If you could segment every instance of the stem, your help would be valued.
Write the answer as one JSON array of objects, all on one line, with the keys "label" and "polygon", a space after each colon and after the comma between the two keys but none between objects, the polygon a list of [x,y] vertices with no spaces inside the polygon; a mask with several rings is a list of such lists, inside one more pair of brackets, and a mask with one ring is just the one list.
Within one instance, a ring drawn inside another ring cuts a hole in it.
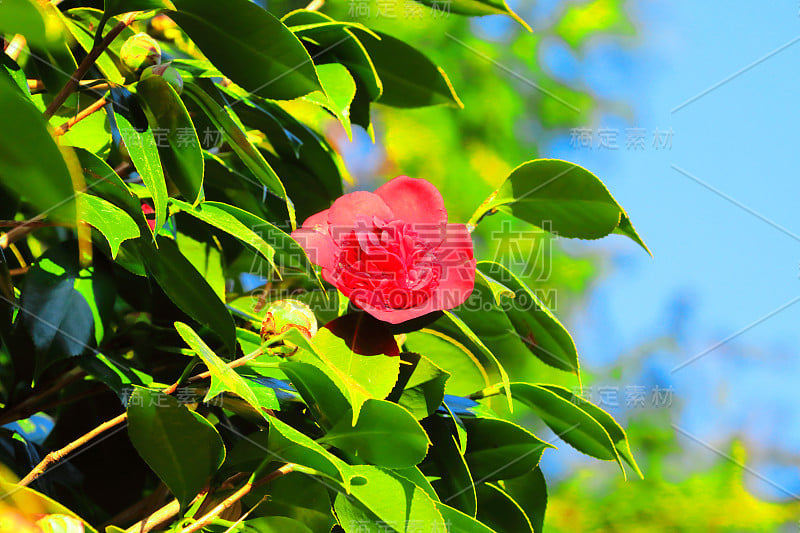
[{"label": "stem", "polygon": [[15,227],[5,234],[0,237],[0,248],[5,249],[18,240],[25,237],[34,230],[37,226],[36,224],[44,218],[44,215],[40,214],[33,218],[16,227]]},{"label": "stem", "polygon": [[146,533],[164,523],[174,517],[180,510],[180,505],[179,500],[175,499],[159,509],[155,512],[127,529],[125,533]]},{"label": "stem", "polygon": [[[262,350],[260,348],[246,355],[227,364],[228,368],[236,368],[245,364],[249,361],[262,354]],[[207,371],[189,378],[189,382],[195,382],[204,379],[211,377],[211,371]]]},{"label": "stem", "polygon": [[91,440],[109,429],[123,422],[127,419],[127,412],[126,412],[98,426],[61,449],[51,452],[30,472],[19,482],[19,486],[26,486],[43,474],[46,469]]},{"label": "stem", "polygon": [[179,533],[195,533],[211,523],[216,517],[229,508],[253,489],[259,487],[293,471],[295,465],[292,463],[288,463],[253,483],[248,482],[212,509],[202,517],[187,527],[179,531]]},{"label": "stem", "polygon": [[26,221],[4,220],[0,220],[0,227],[11,227],[11,228],[30,225],[38,227],[65,226],[67,225],[65,224],[54,222],[38,222]]},{"label": "stem", "polygon": [[93,103],[74,117],[54,129],[54,136],[59,136],[64,134],[70,130],[73,126],[97,111],[101,109],[108,103],[107,99],[103,97]]},{"label": "stem", "polygon": [[66,100],[79,86],[80,82],[99,57],[120,33],[129,25],[133,22],[138,12],[125,14],[118,23],[108,33],[100,42],[95,44],[65,85],[56,95],[53,100],[44,112],[44,116],[49,119],[61,106]]}]

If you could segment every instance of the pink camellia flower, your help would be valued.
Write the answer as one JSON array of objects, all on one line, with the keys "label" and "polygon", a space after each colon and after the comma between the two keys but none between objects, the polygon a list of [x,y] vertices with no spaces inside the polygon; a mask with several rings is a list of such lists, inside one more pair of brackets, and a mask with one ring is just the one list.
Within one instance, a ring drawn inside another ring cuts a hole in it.
[{"label": "pink camellia flower", "polygon": [[441,195],[434,185],[423,179],[398,176],[373,192],[359,191],[342,196],[328,209],[311,216],[292,235],[301,245],[314,263],[322,266],[322,277],[335,286],[357,306],[382,321],[397,324],[435,311],[454,308],[464,302],[473,290],[476,265],[470,233],[464,224],[447,224],[447,214]]}]

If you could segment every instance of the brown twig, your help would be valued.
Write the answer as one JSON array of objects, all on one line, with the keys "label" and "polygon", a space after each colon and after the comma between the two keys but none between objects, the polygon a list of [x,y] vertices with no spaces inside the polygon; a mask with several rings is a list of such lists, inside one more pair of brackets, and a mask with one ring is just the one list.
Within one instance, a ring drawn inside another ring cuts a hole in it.
[{"label": "brown twig", "polygon": [[146,533],[173,518],[180,510],[180,505],[179,500],[175,499],[148,516],[127,529],[125,533]]},{"label": "brown twig", "polygon": [[59,136],[64,134],[70,130],[73,126],[104,107],[108,103],[107,99],[104,97],[99,99],[70,119],[66,122],[54,129],[54,136]]},{"label": "brown twig", "polygon": [[[111,89],[111,84],[98,79],[92,79],[88,80],[82,80],[80,83],[80,90],[86,90],[99,91]],[[48,91],[42,80],[32,79],[28,79],[27,82],[28,89],[35,94]]]},{"label": "brown twig", "polygon": [[65,226],[66,224],[52,222],[30,221],[1,220],[0,221],[0,227],[9,227],[32,226],[36,227],[57,226]]},{"label": "brown twig", "polygon": [[[251,360],[257,357],[263,353],[263,352],[260,348],[246,355],[227,364],[228,368],[236,368],[245,364]],[[191,377],[187,380],[191,383],[198,381],[208,378],[212,375],[210,371],[206,371]]]},{"label": "brown twig", "polygon": [[211,523],[215,518],[228,509],[252,490],[293,471],[295,465],[292,463],[288,463],[267,475],[254,483],[247,483],[216,506],[196,521],[179,532],[180,533],[195,533]]},{"label": "brown twig", "polygon": [[43,474],[49,467],[99,435],[111,428],[123,422],[127,419],[127,411],[110,420],[98,426],[81,437],[75,440],[63,448],[51,452],[32,470],[17,484],[20,486],[26,486]]},{"label": "brown twig", "polygon": [[120,20],[106,35],[100,42],[95,44],[64,86],[53,99],[44,112],[45,118],[50,118],[61,106],[66,100],[79,86],[80,82],[99,57],[119,34],[129,25],[133,22],[139,12],[133,12],[125,15]]},{"label": "brown twig", "polygon": [[5,249],[18,240],[25,237],[37,227],[36,224],[44,218],[44,214],[40,214],[27,221],[25,221],[19,226],[15,227],[5,234],[0,236],[0,248]]}]

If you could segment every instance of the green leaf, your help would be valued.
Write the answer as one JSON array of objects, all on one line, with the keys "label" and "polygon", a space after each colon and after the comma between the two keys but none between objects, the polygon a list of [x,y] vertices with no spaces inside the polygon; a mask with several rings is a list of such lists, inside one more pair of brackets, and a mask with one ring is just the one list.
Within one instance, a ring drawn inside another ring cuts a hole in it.
[{"label": "green leaf", "polygon": [[439,497],[431,484],[418,467],[408,467],[410,468],[394,469],[392,471],[393,473],[401,476],[409,481],[410,481],[420,488],[434,501],[439,501]]},{"label": "green leaf", "polygon": [[397,403],[407,409],[418,419],[424,418],[434,413],[441,405],[444,398],[446,384],[451,375],[440,368],[427,358],[416,353],[406,353],[402,355],[403,361],[408,364],[401,365],[399,378],[397,384],[402,386]]},{"label": "green leaf", "polygon": [[136,170],[140,175],[153,200],[156,217],[156,232],[163,226],[166,220],[168,194],[160,157],[151,128],[139,133],[121,114],[115,114],[115,118],[118,129]]},{"label": "green leaf", "polygon": [[497,281],[510,291],[511,299],[507,299],[504,295],[500,296],[501,301],[500,305],[509,319],[514,329],[508,332],[517,336],[533,354],[548,365],[579,375],[580,369],[576,346],[568,331],[530,288],[508,269],[498,263],[490,262],[479,262],[478,270],[488,276],[490,281]]},{"label": "green leaf", "polygon": [[[15,127],[0,128],[0,175],[5,176],[1,184],[20,196],[39,212],[43,212],[51,219],[72,224],[76,222],[75,188],[73,184],[73,176],[78,176],[82,183],[80,168],[71,148],[60,149],[51,136],[46,123],[40,111],[20,93],[15,84],[5,77],[0,77],[0,114],[6,123]],[[18,149],[20,146],[36,147],[35,150]]]},{"label": "green leaf", "polygon": [[503,481],[503,487],[507,494],[512,497],[523,510],[529,519],[535,533],[542,533],[544,529],[544,520],[547,501],[547,492],[546,481],[539,466],[528,474],[509,480]]},{"label": "green leaf", "polygon": [[470,224],[476,224],[485,216],[500,211],[507,213],[563,237],[586,239],[596,239],[609,235],[621,227],[619,232],[627,235],[643,246],[623,209],[613,197],[600,179],[587,170],[570,162],[553,159],[539,159],[519,165],[505,181],[477,210],[470,219]]},{"label": "green leaf", "polygon": [[626,212],[623,212],[618,226],[614,231],[614,233],[627,236],[647,251],[652,257],[652,253],[649,249],[632,224]]},{"label": "green leaf", "polygon": [[[264,133],[275,151],[278,157],[272,157],[266,152],[271,165],[283,174],[292,175],[293,179],[286,182],[287,192],[298,205],[299,213],[304,218],[330,206],[332,202],[343,194],[342,181],[347,180],[344,165],[341,158],[322,135],[297,120],[274,102],[246,98],[237,107],[237,113],[245,124]],[[228,87],[224,93],[234,96]]]},{"label": "green leaf", "polygon": [[483,484],[477,487],[478,503],[478,509],[477,520],[498,531],[512,531],[522,533],[533,533],[533,527],[528,517],[518,503],[500,487],[494,484]]},{"label": "green leaf", "polygon": [[226,284],[222,253],[217,243],[210,237],[203,241],[195,239],[183,232],[178,232],[176,242],[181,253],[195,268],[206,281],[221,301],[225,301]]},{"label": "green leaf", "polygon": [[278,271],[274,261],[275,250],[262,237],[229,213],[221,209],[212,202],[203,202],[194,207],[187,203],[174,199],[170,199],[171,205],[182,211],[195,217],[233,236],[251,247],[265,258],[277,273]]},{"label": "green leaf", "polygon": [[142,230],[149,230],[146,219],[141,208],[141,202],[128,186],[106,162],[90,152],[80,148],[75,150],[84,173],[86,189],[94,195],[98,196],[120,208],[130,216]]},{"label": "green leaf", "polygon": [[149,271],[170,299],[183,311],[200,323],[209,327],[225,344],[232,353],[235,349],[235,325],[227,308],[200,274],[180,252],[175,242],[166,237],[158,236],[158,250],[154,249],[150,244],[140,241],[138,249],[142,255]]},{"label": "green leaf", "polygon": [[232,205],[218,202],[205,202],[204,205],[210,205],[217,209],[226,213],[260,235],[275,251],[275,256],[278,263],[286,268],[305,272],[314,279],[318,279],[312,263],[305,251],[291,236],[273,224],[249,212]]},{"label": "green leaf", "polygon": [[[108,154],[112,139],[105,110],[94,113],[77,123],[64,134],[59,137],[59,145],[82,148],[96,154]],[[50,121],[53,126],[64,124],[69,120],[56,116]]]},{"label": "green leaf", "polygon": [[463,341],[475,347],[479,353],[493,362],[501,378],[502,382],[506,387],[506,394],[509,408],[512,408],[511,395],[507,388],[509,384],[509,378],[505,369],[496,356],[464,321],[451,311],[445,311],[445,316],[434,325],[442,328],[459,342]]},{"label": "green leaf", "polygon": [[136,223],[126,212],[112,204],[98,197],[90,195],[84,195],[81,204],[80,218],[98,230],[106,238],[111,250],[112,258],[115,258],[122,242],[128,239],[139,238],[140,230]]},{"label": "green leaf", "polygon": [[182,507],[190,502],[222,464],[225,457],[225,450],[222,439],[214,426],[203,417],[182,405],[173,397],[154,390],[135,387],[128,404],[128,433],[131,441],[139,454],[166,485],[179,501]]},{"label": "green leaf", "polygon": [[555,392],[561,387],[555,387],[525,383],[513,383],[509,388],[514,398],[522,402],[529,407],[563,440],[579,451],[596,458],[603,460],[613,460],[618,462],[623,473],[625,475],[619,453],[607,430],[591,414],[563,396],[563,392]]},{"label": "green leaf", "polygon": [[356,423],[362,405],[370,398],[384,399],[391,392],[399,374],[400,358],[381,355],[367,356],[354,353],[343,340],[326,328],[321,328],[311,342],[295,329],[289,330],[284,337],[302,349],[292,359],[317,366],[333,381],[345,397],[352,408],[352,424]]},{"label": "green leaf", "polygon": [[495,533],[495,531],[484,524],[458,510],[441,503],[436,502],[436,507],[443,517],[447,525],[447,531],[450,533]]},{"label": "green leaf", "polygon": [[152,131],[158,134],[157,148],[163,168],[189,203],[195,204],[202,199],[202,191],[204,162],[199,140],[190,116],[179,96],[168,82],[161,76],[152,76],[137,83],[137,94],[142,104]]},{"label": "green leaf", "polygon": [[206,114],[219,129],[230,146],[256,178],[272,192],[286,202],[292,228],[296,226],[294,208],[279,177],[257,149],[250,141],[230,109],[221,105],[200,86],[198,83],[186,83],[184,89],[186,93]]},{"label": "green leaf", "polygon": [[216,0],[175,0],[176,10],[170,13],[171,18],[185,31],[212,63],[233,81],[248,91],[266,98],[286,100],[302,96],[321,88],[311,57],[295,35],[270,13],[248,0],[231,0],[221,3]]},{"label": "green leaf", "polygon": [[352,412],[348,401],[341,390],[327,373],[317,366],[293,360],[280,363],[280,369],[285,372],[307,405],[321,427],[330,428]]},{"label": "green leaf", "polygon": [[304,475],[287,475],[274,480],[260,489],[256,489],[243,499],[244,507],[250,508],[258,504],[258,514],[264,517],[289,517],[302,522],[315,532],[330,532],[335,523],[331,510],[331,500],[326,486],[327,482],[323,484],[323,480],[314,480]]},{"label": "green leaf", "polygon": [[132,384],[148,388],[153,382],[153,378],[144,372],[132,367],[123,358],[109,357],[100,353],[84,356],[79,359],[80,366],[90,374],[106,385],[122,399],[127,399],[130,393]]},{"label": "green leaf", "polygon": [[544,450],[553,446],[543,441],[522,427],[506,420],[486,418],[462,419],[468,434],[465,458],[476,484],[488,481],[513,478],[527,473],[537,466]]},{"label": "green leaf", "polygon": [[408,411],[394,403],[382,400],[369,399],[363,405],[358,420],[353,427],[349,417],[343,418],[319,441],[353,453],[363,460],[372,464],[389,468],[405,468],[414,466],[424,459],[429,442],[427,435],[419,423]]},{"label": "green leaf", "polygon": [[350,71],[364,86],[370,100],[377,100],[383,90],[381,82],[374,65],[362,43],[347,26],[360,28],[370,35],[375,33],[360,25],[343,25],[326,14],[315,11],[301,10],[295,10],[284,16],[282,20],[285,24],[292,26],[294,31],[298,28],[305,28],[298,34],[308,43],[314,47],[316,63],[325,63],[338,62],[346,66]]},{"label": "green leaf", "polygon": [[[16,84],[21,94],[30,100],[32,99],[30,91],[27,84],[27,77],[24,71],[15,60],[14,60],[6,54],[2,54],[0,57],[0,73],[4,75],[8,79]],[[39,110],[44,111],[43,106]]]},{"label": "green leaf", "polygon": [[350,106],[356,94],[356,85],[346,66],[336,63],[318,65],[316,68],[324,91],[311,93],[303,98],[329,110],[342,124],[348,136],[352,140],[352,134],[350,122]]},{"label": "green leaf", "polygon": [[611,438],[620,457],[630,465],[639,477],[643,479],[644,477],[635,460],[631,451],[627,436],[623,428],[614,420],[612,416],[602,409],[587,401],[578,397],[565,388],[553,385],[543,385],[546,389],[557,394],[562,398],[571,402],[587,413],[599,423],[601,424]]},{"label": "green leaf", "polygon": [[316,279],[316,275],[311,262],[306,253],[291,236],[272,224],[250,213],[232,205],[219,202],[206,201],[193,208],[186,203],[171,199],[172,204],[191,215],[235,237],[250,246],[264,257],[281,277],[274,260],[277,259],[284,267],[302,271]]},{"label": "green leaf", "polygon": [[422,468],[426,475],[439,477],[433,483],[434,488],[444,502],[466,514],[475,517],[477,508],[477,502],[473,478],[465,459],[461,452],[453,432],[455,422],[439,416],[431,416],[422,422],[425,429],[432,443],[425,463]]},{"label": "green leaf", "polygon": [[386,527],[401,533],[412,533],[421,527],[428,531],[448,531],[445,522],[437,508],[437,503],[412,482],[395,473],[372,466],[359,465],[352,467],[354,474],[365,479],[366,483],[352,485],[350,497],[340,492],[336,497],[334,506],[339,522],[347,532],[366,531],[386,531]]},{"label": "green leaf", "polygon": [[423,54],[411,46],[400,40],[378,31],[379,40],[363,32],[359,32],[365,36],[360,39],[368,53],[382,82],[383,92],[377,102],[390,106],[405,108],[421,107],[442,104],[448,104],[463,107],[446,74]]},{"label": "green leaf", "polygon": [[405,345],[406,349],[419,353],[425,354],[434,364],[450,374],[450,379],[446,382],[445,393],[457,396],[466,396],[476,391],[490,386],[493,382],[490,378],[483,364],[466,346],[447,334],[430,329],[424,329],[420,331],[407,334]]},{"label": "green leaf", "polygon": [[33,344],[37,378],[50,365],[65,358],[95,352],[96,340],[95,333],[97,325],[91,303],[87,298],[92,296],[90,292],[83,294],[77,288],[80,278],[89,273],[81,270],[76,246],[62,245],[48,250],[31,269],[26,276],[19,301],[18,324],[29,336]]},{"label": "green leaf", "polygon": [[269,417],[270,425],[268,443],[268,448],[277,460],[299,464],[322,473],[333,479],[342,483],[346,490],[349,490],[351,474],[349,466],[332,454],[311,438],[275,417]]},{"label": "green leaf", "polygon": [[190,326],[180,322],[175,322],[175,327],[179,334],[191,349],[200,357],[211,373],[211,384],[204,398],[204,403],[223,392],[232,392],[243,399],[261,414],[262,406],[244,379],[215,354]]},{"label": "green leaf", "polygon": [[440,0],[415,0],[421,3],[432,7],[433,9],[442,11],[446,9],[448,14],[453,13],[470,16],[480,16],[502,14],[508,15],[517,21],[529,31],[532,31],[529,25],[523,20],[510,8],[505,0],[453,0],[445,3]]},{"label": "green leaf", "polygon": [[3,0],[0,4],[0,33],[9,34],[23,34],[28,42],[47,49],[66,38],[63,25],[56,14],[40,6],[33,0]]}]

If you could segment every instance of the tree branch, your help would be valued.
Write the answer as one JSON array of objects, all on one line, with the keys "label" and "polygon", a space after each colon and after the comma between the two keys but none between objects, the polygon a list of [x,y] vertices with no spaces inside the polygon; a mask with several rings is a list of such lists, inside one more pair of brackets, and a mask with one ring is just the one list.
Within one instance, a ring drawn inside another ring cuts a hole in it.
[{"label": "tree branch", "polygon": [[54,98],[43,114],[46,118],[50,118],[61,106],[66,100],[79,86],[80,82],[99,57],[120,33],[129,25],[133,22],[138,12],[133,12],[124,15],[114,28],[113,27],[100,42],[95,44],[65,85]]},{"label": "tree branch", "polygon": [[215,518],[235,504],[239,500],[250,492],[253,488],[257,488],[269,482],[293,471],[295,465],[292,463],[288,463],[267,475],[254,483],[247,483],[220,503],[199,519],[179,532],[180,533],[195,533],[211,523]]},{"label": "tree branch", "polygon": [[85,109],[80,112],[74,117],[54,129],[54,136],[59,136],[64,134],[70,130],[73,126],[97,111],[101,109],[108,103],[107,99],[103,97],[93,103]]}]

